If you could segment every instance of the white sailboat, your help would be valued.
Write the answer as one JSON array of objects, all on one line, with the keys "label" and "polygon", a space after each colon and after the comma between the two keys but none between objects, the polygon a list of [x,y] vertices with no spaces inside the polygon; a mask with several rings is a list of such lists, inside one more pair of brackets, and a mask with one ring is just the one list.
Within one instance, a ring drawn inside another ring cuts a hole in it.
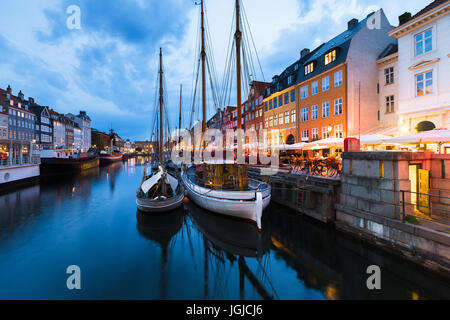
[{"label": "white sailboat", "polygon": [[[229,162],[225,161],[221,163],[204,163],[196,167],[192,166],[183,170],[182,175],[182,180],[189,198],[193,200],[198,205],[210,211],[234,217],[253,221],[260,231],[262,226],[261,221],[264,209],[269,205],[271,198],[271,186],[261,181],[253,180],[248,178],[245,165],[237,164],[233,161]],[[236,31],[235,35],[236,47],[237,93],[238,116],[237,123],[238,129],[241,129],[242,124],[241,119],[241,62],[241,47],[240,14],[240,1],[236,0]],[[203,0],[201,2],[201,28],[202,40],[201,55],[202,77],[202,105],[203,113],[202,132],[206,132],[206,97],[205,60],[206,56],[205,43],[204,10]],[[242,144],[239,149],[242,150]]]},{"label": "white sailboat", "polygon": [[136,203],[139,210],[144,212],[153,213],[157,213],[170,211],[180,207],[185,196],[183,185],[179,183],[178,178],[174,173],[168,171],[164,162],[163,153],[163,106],[164,104],[163,85],[162,50],[160,48],[160,62],[159,75],[160,79],[159,102],[159,163],[157,171],[150,168],[150,173],[146,173],[149,167],[145,166],[143,174],[143,178],[141,184],[138,189],[136,195]]}]

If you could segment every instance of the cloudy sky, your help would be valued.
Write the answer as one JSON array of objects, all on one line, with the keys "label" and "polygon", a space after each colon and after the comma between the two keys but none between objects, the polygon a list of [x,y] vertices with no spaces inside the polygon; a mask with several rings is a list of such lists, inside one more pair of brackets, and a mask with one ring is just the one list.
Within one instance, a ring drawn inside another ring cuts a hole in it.
[{"label": "cloudy sky", "polygon": [[[61,113],[75,112],[86,110],[93,120],[93,127],[107,131],[112,125],[122,137],[137,140],[148,138],[153,118],[159,47],[163,47],[170,117],[173,127],[178,121],[179,85],[183,84],[184,98],[183,117],[187,126],[190,111],[199,9],[193,0],[0,0],[0,87],[5,89],[9,83],[15,94],[21,89],[27,97],[34,97],[38,104],[47,105]],[[427,5],[432,0],[409,0],[407,9],[402,1],[378,0],[243,0],[244,5],[266,81],[298,59],[301,49],[307,47],[312,49],[345,30],[347,21],[354,17],[361,20],[372,11],[383,8],[392,25],[398,26],[398,16],[405,11],[415,13]],[[234,0],[205,0],[218,78],[222,79],[233,13]],[[69,16],[66,8],[76,4],[81,10],[81,29],[68,30],[66,22]]]}]

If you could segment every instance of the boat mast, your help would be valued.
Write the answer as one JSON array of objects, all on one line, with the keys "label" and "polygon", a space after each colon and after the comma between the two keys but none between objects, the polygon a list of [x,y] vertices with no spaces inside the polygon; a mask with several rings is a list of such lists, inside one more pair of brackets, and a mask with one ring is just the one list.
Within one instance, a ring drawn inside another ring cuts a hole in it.
[{"label": "boat mast", "polygon": [[161,166],[163,163],[163,101],[164,103],[163,96],[163,80],[162,59],[162,48],[160,48],[160,68],[159,72],[160,78],[159,101],[160,107],[160,117],[159,121],[160,129],[159,136],[160,140],[159,145],[159,161]]},{"label": "boat mast", "polygon": [[[237,127],[238,130],[242,129],[241,100],[241,42],[242,34],[240,30],[240,0],[236,0],[236,30],[235,34],[236,48],[236,60],[237,82],[237,106],[238,110],[237,111],[238,120]],[[240,145],[240,141],[238,136],[238,146]]]},{"label": "boat mast", "polygon": [[205,36],[204,13],[204,4],[203,0],[201,0],[201,35],[202,41],[201,54],[202,76],[202,130],[202,134],[204,134],[206,130],[206,73],[205,62],[206,58],[205,41]]},{"label": "boat mast", "polygon": [[182,110],[182,84],[180,84],[180,108],[179,113],[180,111],[179,116],[178,137],[179,137],[178,140],[178,144],[180,143],[181,139],[181,122],[182,118],[181,114]]}]

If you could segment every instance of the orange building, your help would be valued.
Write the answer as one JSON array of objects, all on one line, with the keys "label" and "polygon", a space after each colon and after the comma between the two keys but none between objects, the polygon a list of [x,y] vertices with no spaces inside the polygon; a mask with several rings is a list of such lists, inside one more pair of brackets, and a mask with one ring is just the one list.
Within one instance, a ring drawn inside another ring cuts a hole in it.
[{"label": "orange building", "polygon": [[[377,60],[379,55],[392,40],[386,33],[393,28],[382,10],[369,14],[362,22],[355,19],[349,20],[347,30],[312,51],[304,48],[301,52],[300,59],[282,72],[279,76],[275,76],[271,84],[266,90],[264,101],[264,123],[267,130],[266,143],[271,144],[291,144],[301,142],[309,142],[330,137],[343,138],[350,136],[358,136],[378,125],[378,96],[377,89],[378,75]],[[373,21],[377,21],[377,28],[373,27]]]}]

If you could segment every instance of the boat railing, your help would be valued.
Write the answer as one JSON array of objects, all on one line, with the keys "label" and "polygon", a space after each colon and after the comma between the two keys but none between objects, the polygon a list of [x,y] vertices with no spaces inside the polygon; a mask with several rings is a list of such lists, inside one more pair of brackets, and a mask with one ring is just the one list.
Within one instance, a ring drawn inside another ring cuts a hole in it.
[{"label": "boat railing", "polygon": [[25,155],[21,157],[9,157],[2,159],[0,159],[0,167],[14,167],[28,165],[39,165],[40,163],[40,156],[38,155],[32,155],[31,160],[28,155]]}]

